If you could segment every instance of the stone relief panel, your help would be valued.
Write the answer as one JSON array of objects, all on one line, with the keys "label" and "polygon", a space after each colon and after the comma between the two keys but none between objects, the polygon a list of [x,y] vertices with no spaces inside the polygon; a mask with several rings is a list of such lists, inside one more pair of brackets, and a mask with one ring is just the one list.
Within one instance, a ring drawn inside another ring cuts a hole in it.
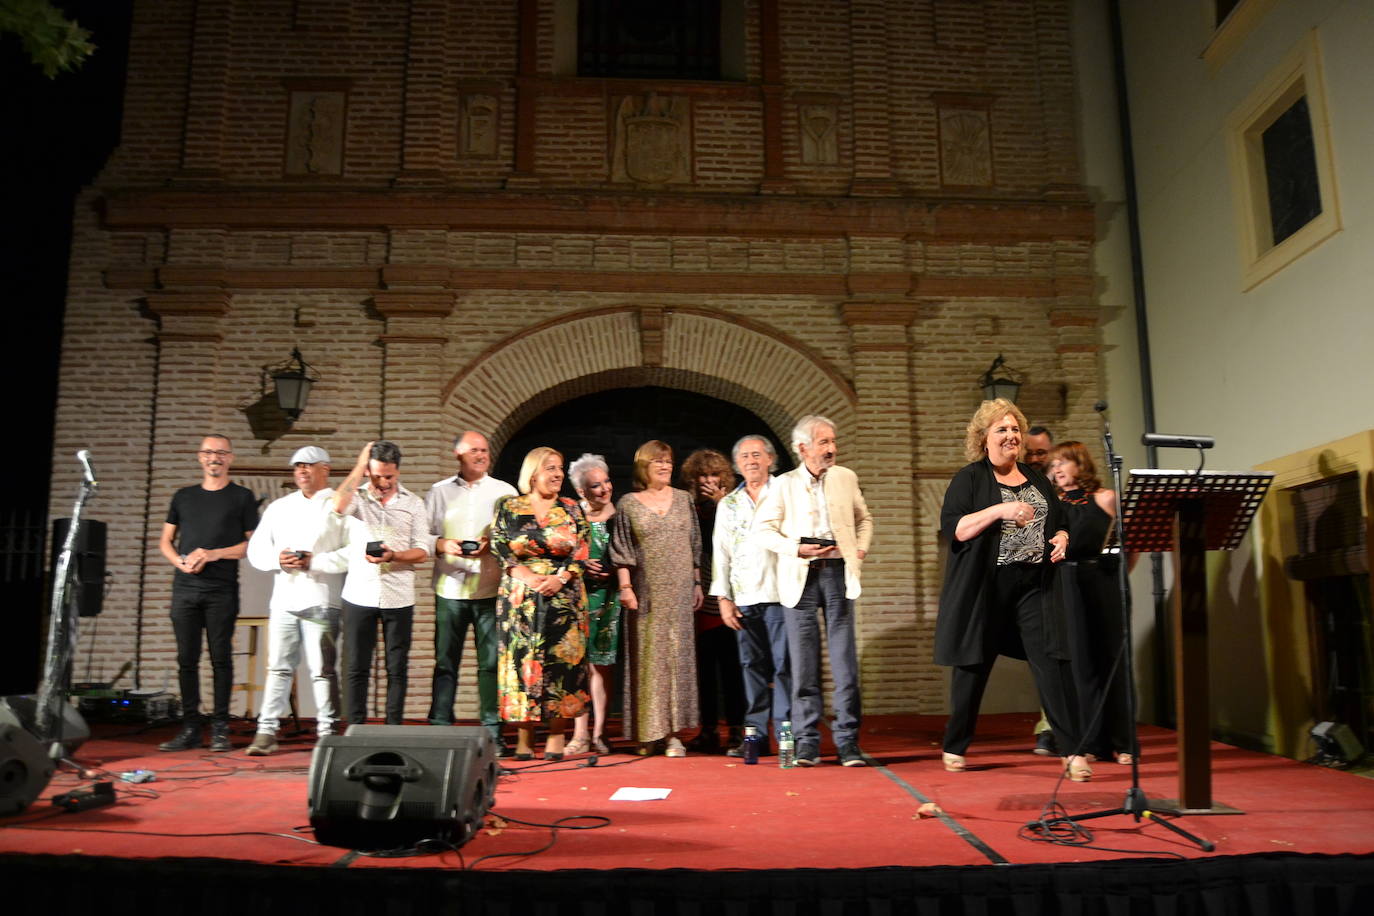
[{"label": "stone relief panel", "polygon": [[496,156],[498,151],[499,115],[500,111],[499,98],[495,93],[487,91],[468,91],[460,94],[459,154],[460,158],[491,158]]},{"label": "stone relief panel", "polygon": [[285,173],[291,176],[337,176],[343,173],[347,95],[346,91],[299,89],[290,92]]},{"label": "stone relief panel", "polygon": [[990,98],[958,95],[936,94],[934,98],[938,113],[941,183],[946,186],[967,187],[992,187],[995,180],[993,169]]},{"label": "stone relief panel", "polygon": [[833,103],[802,103],[797,106],[800,136],[801,163],[809,165],[836,165],[839,161],[838,128],[839,114],[838,105]]},{"label": "stone relief panel", "polygon": [[689,184],[692,176],[691,143],[691,102],[686,96],[661,96],[652,92],[645,95],[624,96],[613,102],[611,182],[647,185]]}]

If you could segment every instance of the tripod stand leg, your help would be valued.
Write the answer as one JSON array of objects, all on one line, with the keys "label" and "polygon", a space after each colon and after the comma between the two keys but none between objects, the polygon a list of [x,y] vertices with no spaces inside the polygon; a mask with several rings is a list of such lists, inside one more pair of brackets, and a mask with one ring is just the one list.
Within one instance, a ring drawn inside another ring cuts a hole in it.
[{"label": "tripod stand leg", "polygon": [[1216,850],[1214,844],[1210,842],[1192,834],[1168,820],[1159,816],[1154,812],[1148,809],[1142,812],[1143,817],[1166,828],[1187,840],[1199,846],[1203,850],[1209,852]]}]

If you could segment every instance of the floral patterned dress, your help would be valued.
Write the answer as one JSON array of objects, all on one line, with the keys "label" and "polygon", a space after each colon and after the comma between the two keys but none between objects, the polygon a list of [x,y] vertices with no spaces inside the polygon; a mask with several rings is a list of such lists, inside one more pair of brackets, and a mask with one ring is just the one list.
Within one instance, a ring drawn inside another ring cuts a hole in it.
[{"label": "floral patterned dress", "polygon": [[587,576],[587,587],[590,633],[588,659],[593,665],[610,666],[616,663],[620,644],[621,610],[613,565],[610,558],[610,533],[616,517],[612,516],[605,521],[590,523],[590,558],[603,561],[605,566],[611,566],[610,575],[597,579]]},{"label": "floral patterned dress", "polygon": [[[588,704],[588,669],[584,663],[588,634],[587,606],[581,565],[588,557],[589,527],[584,515],[573,499],[559,498],[541,521],[534,515],[529,494],[504,498],[496,507],[490,544],[503,566],[496,611],[499,642],[497,672],[499,712],[503,721],[528,722],[581,715]],[[510,574],[519,565],[545,576],[567,569],[573,578],[554,596],[543,597]]]}]

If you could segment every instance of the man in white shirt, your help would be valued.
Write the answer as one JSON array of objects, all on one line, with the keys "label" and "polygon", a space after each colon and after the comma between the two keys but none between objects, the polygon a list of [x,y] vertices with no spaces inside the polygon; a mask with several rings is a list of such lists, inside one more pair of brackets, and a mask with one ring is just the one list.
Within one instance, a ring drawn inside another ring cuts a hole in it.
[{"label": "man in white shirt", "polygon": [[476,673],[480,721],[491,733],[501,757],[513,753],[501,737],[501,722],[497,705],[497,668],[499,641],[495,617],[501,566],[489,547],[491,528],[497,501],[517,494],[515,487],[487,475],[491,462],[490,444],[483,434],[468,429],[455,439],[453,449],[459,472],[434,484],[425,499],[430,528],[437,536],[435,544],[435,664],[428,721],[432,725],[451,725],[454,721],[454,697],[468,629],[472,629],[477,659]]},{"label": "man in white shirt", "polygon": [[334,549],[338,529],[330,524],[334,492],[328,485],[331,458],[323,448],[308,446],[296,450],[290,461],[297,490],[272,502],[268,507],[248,543],[247,558],[256,569],[275,573],[269,607],[267,676],[255,738],[245,752],[249,756],[267,756],[278,750],[277,736],[280,720],[289,710],[295,671],[304,650],[317,712],[317,735],[323,737],[333,733],[338,703],[337,646],[341,575],[312,568],[312,558],[319,552]]},{"label": "man in white shirt", "polygon": [[[349,476],[338,486],[334,498],[335,519],[343,524],[342,547],[317,559],[317,567],[347,572],[341,597],[345,645],[346,721],[350,724],[366,724],[369,674],[379,621],[382,625],[387,676],[386,725],[402,724],[408,680],[408,662],[414,611],[414,566],[429,557],[433,542],[423,501],[399,483],[400,448],[390,441],[378,440],[365,446]],[[358,488],[365,476],[368,482]]]},{"label": "man in white shirt", "polygon": [[[746,703],[745,726],[754,726],[767,752],[770,714],[775,725],[790,718],[791,682],[784,607],[778,601],[774,555],[760,545],[750,532],[756,511],[772,484],[770,473],[776,465],[776,451],[765,436],[749,435],[737,441],[731,455],[743,482],[720,501],[717,509],[713,538],[713,576],[709,592],[718,598],[722,623],[736,631]],[[729,757],[744,756],[743,744],[727,749]]]}]

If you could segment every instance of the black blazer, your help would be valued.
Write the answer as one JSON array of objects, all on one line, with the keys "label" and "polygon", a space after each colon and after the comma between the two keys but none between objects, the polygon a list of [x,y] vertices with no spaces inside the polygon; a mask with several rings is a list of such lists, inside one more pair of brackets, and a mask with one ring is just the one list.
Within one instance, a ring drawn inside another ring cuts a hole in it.
[{"label": "black blazer", "polygon": [[[953,538],[958,521],[964,516],[1001,502],[1001,494],[990,462],[985,458],[966,466],[956,473],[947,489],[941,511],[941,531],[950,541],[950,551],[942,590],[936,627],[934,660],[938,665],[961,666],[980,664],[999,654],[1024,659],[1025,653],[1016,630],[1011,628],[1000,645],[987,645],[986,589],[995,570],[1001,526],[995,523],[967,542]],[[1047,585],[1053,568],[1048,559],[1052,547],[1048,538],[1066,527],[1062,504],[1048,480],[1042,473],[1025,464],[1017,464],[1027,479],[1044,497],[1048,507],[1045,529],[1045,572]],[[1051,655],[1066,657],[1062,640],[1046,636]]]}]

